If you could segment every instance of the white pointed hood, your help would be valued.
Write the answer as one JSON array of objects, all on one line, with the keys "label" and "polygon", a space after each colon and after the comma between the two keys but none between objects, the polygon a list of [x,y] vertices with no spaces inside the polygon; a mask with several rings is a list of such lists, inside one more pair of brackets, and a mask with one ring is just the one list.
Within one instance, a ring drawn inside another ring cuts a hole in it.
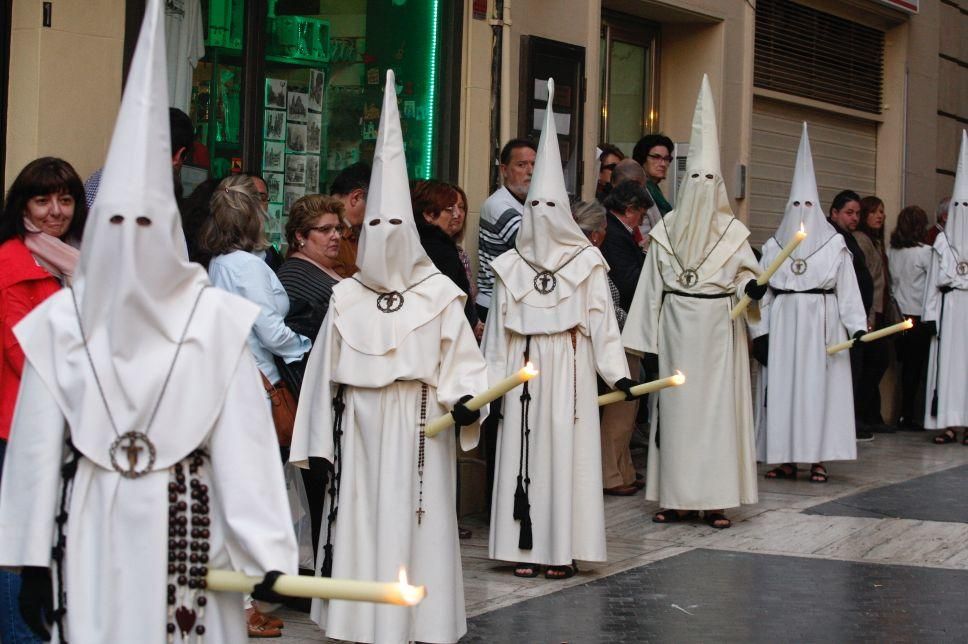
[{"label": "white pointed hood", "polygon": [[806,257],[824,245],[837,233],[824,214],[821,207],[816,181],[807,125],[804,121],[796,160],[793,179],[783,218],[773,237],[781,248],[787,245],[799,230],[802,223],[807,236],[798,247],[794,255],[800,258]]},{"label": "white pointed hood", "polygon": [[[335,323],[343,340],[358,351],[371,355],[383,355],[394,349],[414,330],[434,318],[454,299],[467,297],[451,280],[438,271],[423,249],[414,221],[395,86],[394,72],[388,69],[382,110],[357,258],[358,272],[335,286],[331,309],[338,313]],[[391,310],[381,308],[380,295],[394,292]]]},{"label": "white pointed hood", "polygon": [[437,271],[422,247],[414,219],[395,86],[394,72],[388,69],[373,163],[356,263],[360,270],[354,277],[372,289],[383,292],[395,291],[401,292]]},{"label": "white pointed hood", "polygon": [[[66,289],[49,298],[15,329],[22,348],[66,416],[76,448],[101,466],[111,470],[109,447],[116,437],[111,417],[119,434],[146,431],[157,449],[154,471],[170,466],[201,444],[215,422],[246,346],[245,341],[259,308],[237,297],[210,287],[206,273],[199,265],[189,263],[174,193],[170,146],[163,1],[149,0],[96,199],[86,225],[73,290],[86,340],[82,337],[71,291]],[[147,454],[139,455],[139,468],[147,465]]]},{"label": "white pointed hood", "polygon": [[530,263],[547,271],[555,271],[584,247],[589,246],[589,241],[574,221],[571,213],[570,202],[565,184],[556,128],[552,107],[554,98],[554,80],[547,80],[548,98],[543,128],[540,137],[530,186],[525,203],[525,210],[515,243],[518,253]]},{"label": "white pointed hood", "polygon": [[659,243],[673,254],[681,264],[676,270],[696,270],[700,281],[712,274],[728,259],[749,234],[745,226],[734,217],[725,188],[720,168],[720,156],[715,109],[708,77],[704,74],[697,100],[693,120],[686,174],[679,189],[676,206],[650,234]]},{"label": "white pointed hood", "polygon": [[944,234],[956,258],[955,264],[968,261],[968,133],[963,129],[954,185],[950,201]]}]

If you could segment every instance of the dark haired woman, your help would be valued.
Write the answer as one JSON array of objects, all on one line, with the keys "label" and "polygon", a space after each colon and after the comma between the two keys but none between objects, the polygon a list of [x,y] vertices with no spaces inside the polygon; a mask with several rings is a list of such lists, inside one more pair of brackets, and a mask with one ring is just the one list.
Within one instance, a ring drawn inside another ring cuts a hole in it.
[{"label": "dark haired woman", "polygon": [[412,199],[414,216],[422,247],[437,269],[452,280],[467,296],[465,304],[465,315],[473,330],[477,325],[478,319],[475,305],[471,296],[470,284],[455,241],[452,235],[452,230],[460,195],[452,185],[437,180],[417,181],[412,192]]},{"label": "dark haired woman", "polygon": [[891,285],[902,316],[913,320],[916,326],[911,330],[897,336],[896,345],[898,359],[901,364],[901,380],[902,400],[899,427],[903,429],[923,429],[920,419],[923,408],[919,402],[919,393],[922,392],[931,337],[920,323],[923,310],[923,300],[926,281],[932,258],[932,248],[921,241],[925,236],[928,223],[926,212],[918,206],[908,206],[900,212],[896,227],[891,235],[887,253],[891,268]]},{"label": "dark haired woman", "polygon": [[[40,303],[70,281],[78,258],[78,250],[67,242],[79,243],[87,212],[81,180],[71,165],[60,159],[45,157],[29,163],[16,178],[8,191],[0,223],[0,346],[0,469],[1,473],[24,363],[24,354],[13,332],[13,327]],[[0,639],[4,642],[33,642],[37,640],[22,621],[17,605],[20,583],[19,575],[4,570],[0,575]]]},{"label": "dark haired woman", "polygon": [[[882,328],[897,320],[889,320],[887,316],[891,302],[888,286],[889,274],[884,246],[884,228],[885,214],[883,201],[875,196],[867,196],[860,200],[860,210],[857,229],[852,233],[864,255],[865,264],[873,281],[873,297],[868,316],[868,325],[871,330]],[[855,391],[855,407],[860,422],[875,432],[890,432],[894,430],[885,425],[881,412],[880,383],[889,365],[889,342],[862,344],[857,348],[862,352],[862,371],[859,383],[859,389]]]}]

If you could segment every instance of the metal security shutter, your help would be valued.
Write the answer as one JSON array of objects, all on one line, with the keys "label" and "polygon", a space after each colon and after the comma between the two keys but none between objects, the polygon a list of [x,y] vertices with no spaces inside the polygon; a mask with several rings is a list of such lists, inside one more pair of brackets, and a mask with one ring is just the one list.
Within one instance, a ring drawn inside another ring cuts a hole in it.
[{"label": "metal security shutter", "polygon": [[794,163],[803,121],[807,121],[822,208],[826,213],[834,195],[845,189],[851,189],[863,196],[875,194],[876,150],[876,123],[815,109],[759,98],[754,101],[750,171],[750,214],[751,244],[758,248],[776,230],[784,211],[792,180]]}]

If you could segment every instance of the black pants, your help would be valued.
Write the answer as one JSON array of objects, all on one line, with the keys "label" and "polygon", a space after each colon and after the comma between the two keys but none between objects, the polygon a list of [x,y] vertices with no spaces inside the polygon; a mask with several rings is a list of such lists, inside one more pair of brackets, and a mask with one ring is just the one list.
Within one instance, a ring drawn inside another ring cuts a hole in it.
[{"label": "black pants", "polygon": [[901,408],[901,417],[908,422],[922,423],[924,414],[924,391],[926,384],[926,373],[931,339],[931,335],[926,332],[918,316],[906,316],[916,322],[914,328],[898,335],[896,342],[897,357],[900,364],[900,378],[902,399]]},{"label": "black pants", "polygon": [[[859,373],[852,371],[854,378],[854,394],[855,416],[861,424],[876,425],[884,423],[881,411],[880,383],[889,365],[889,340],[882,339],[871,343],[862,343],[858,342],[856,347],[851,350],[852,370],[854,366],[854,352],[860,354],[859,360],[860,366]],[[885,326],[879,314],[874,329],[879,329]]]}]

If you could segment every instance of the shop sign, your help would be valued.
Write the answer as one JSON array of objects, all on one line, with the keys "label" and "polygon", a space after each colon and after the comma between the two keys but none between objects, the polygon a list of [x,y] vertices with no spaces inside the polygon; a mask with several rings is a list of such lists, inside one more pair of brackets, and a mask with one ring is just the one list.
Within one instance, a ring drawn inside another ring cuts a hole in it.
[{"label": "shop sign", "polygon": [[919,13],[919,0],[875,0],[879,3],[909,13]]}]

